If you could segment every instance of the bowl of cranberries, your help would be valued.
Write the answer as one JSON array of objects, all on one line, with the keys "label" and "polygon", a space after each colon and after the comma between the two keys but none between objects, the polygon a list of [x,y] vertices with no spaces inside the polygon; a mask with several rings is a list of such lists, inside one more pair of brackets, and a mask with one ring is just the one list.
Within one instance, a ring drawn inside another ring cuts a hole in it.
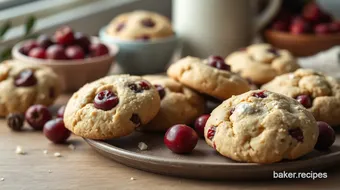
[{"label": "bowl of cranberries", "polygon": [[319,52],[340,44],[340,21],[334,20],[332,16],[321,8],[317,3],[313,2],[307,4],[301,9],[299,13],[292,13],[288,11],[281,11],[274,21],[270,25],[268,29],[264,33],[265,40],[276,47],[289,50],[296,56],[310,56]]},{"label": "bowl of cranberries", "polygon": [[69,26],[64,26],[58,29],[57,29],[53,36],[41,35],[36,39],[23,41],[16,44],[12,50],[12,54],[14,58],[28,64],[38,64],[50,67],[60,76],[63,86],[66,91],[73,91],[78,89],[85,84],[107,75],[108,72],[118,52],[118,47],[113,44],[102,43],[98,38],[86,35],[79,32],[74,32]]}]

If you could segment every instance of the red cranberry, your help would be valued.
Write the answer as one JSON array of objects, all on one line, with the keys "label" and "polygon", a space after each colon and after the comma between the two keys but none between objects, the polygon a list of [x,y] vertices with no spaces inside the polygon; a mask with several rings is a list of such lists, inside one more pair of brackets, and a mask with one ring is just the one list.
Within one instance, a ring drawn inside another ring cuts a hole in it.
[{"label": "red cranberry", "polygon": [[324,23],[320,24],[317,24],[314,28],[314,33],[319,34],[327,34],[331,32],[329,26],[327,24],[323,24]]},{"label": "red cranberry", "polygon": [[274,48],[271,48],[267,49],[267,51],[268,52],[276,56],[279,56],[278,50]]},{"label": "red cranberry", "polygon": [[125,23],[121,23],[117,25],[116,32],[120,32],[125,26]]},{"label": "red cranberry", "polygon": [[215,135],[216,129],[216,127],[215,126],[211,126],[208,131],[207,134],[207,138],[210,140],[212,140]]},{"label": "red cranberry", "polygon": [[214,61],[209,62],[209,65],[216,68],[221,70],[230,71],[230,66],[225,63],[224,61],[216,60]]},{"label": "red cranberry", "polygon": [[337,23],[330,23],[329,26],[329,31],[333,33],[337,33],[340,32],[340,25]]},{"label": "red cranberry", "polygon": [[60,107],[57,112],[57,117],[59,118],[63,118],[66,106],[64,105]]},{"label": "red cranberry", "polygon": [[45,49],[44,49],[40,47],[35,47],[37,48],[33,48],[29,53],[28,56],[35,58],[41,59],[45,59],[46,58],[46,54]]},{"label": "red cranberry", "polygon": [[261,92],[254,93],[253,96],[257,98],[266,98],[267,96],[264,91],[259,91]]},{"label": "red cranberry", "polygon": [[144,81],[141,81],[136,84],[133,83],[128,85],[128,87],[132,90],[137,93],[143,92],[145,90],[149,90],[150,88],[149,84],[148,83]]},{"label": "red cranberry", "polygon": [[200,137],[204,137],[204,130],[206,123],[210,116],[209,114],[205,114],[207,115],[203,115],[199,117],[195,120],[195,129],[197,133]]},{"label": "red cranberry", "polygon": [[188,153],[192,151],[195,147],[198,141],[198,137],[196,133],[193,129],[188,126],[180,124],[176,125],[175,125],[168,129],[164,137],[164,142],[165,144],[172,152],[180,154],[184,153]]},{"label": "red cranberry", "polygon": [[306,95],[300,95],[296,97],[296,100],[306,108],[308,108],[312,107],[312,98],[311,100],[310,96]]},{"label": "red cranberry", "polygon": [[73,32],[71,28],[67,26],[63,26],[65,27],[62,27],[58,29],[57,30],[54,35],[54,38],[55,40],[58,44],[67,45],[73,44],[74,40],[75,40]]},{"label": "red cranberry", "polygon": [[161,85],[155,84],[154,86],[157,90],[159,94],[161,100],[162,99],[163,99],[165,95],[166,91],[165,93],[165,88]]},{"label": "red cranberry", "polygon": [[148,35],[144,35],[137,37],[136,40],[145,41],[146,41],[150,40],[150,36]]},{"label": "red cranberry", "polygon": [[25,44],[23,44],[22,48],[20,48],[21,50],[19,51],[25,55],[28,55],[30,51],[34,48],[38,47],[38,44],[34,41],[30,41],[26,42]]},{"label": "red cranberry", "polygon": [[290,31],[292,34],[296,34],[296,35],[305,33],[309,33],[311,30],[310,25],[308,23],[304,22],[305,23],[300,23],[292,24],[290,27]]},{"label": "red cranberry", "polygon": [[36,130],[42,130],[46,122],[52,119],[52,116],[50,112],[46,106],[42,105],[34,105],[30,107],[29,107],[25,114],[26,121],[27,121],[32,128]]},{"label": "red cranberry", "polygon": [[220,61],[224,62],[224,61],[223,57],[214,55],[208,57],[208,62],[210,63],[216,61]]},{"label": "red cranberry", "polygon": [[64,47],[60,45],[56,44],[51,46],[47,49],[46,53],[46,57],[49,59],[59,60],[63,60],[67,59],[67,56],[66,56]]},{"label": "red cranberry", "polygon": [[288,131],[290,136],[291,136],[299,142],[303,142],[304,138],[302,130],[299,128],[292,128],[294,129],[289,129]]},{"label": "red cranberry", "polygon": [[150,88],[149,84],[148,83],[144,81],[140,81],[139,84],[140,88],[143,90],[149,90]]},{"label": "red cranberry", "polygon": [[272,22],[271,29],[272,29],[276,31],[278,31],[285,32],[289,30],[289,25],[288,23],[281,20],[279,20],[275,21],[273,24]]},{"label": "red cranberry", "polygon": [[98,109],[104,110],[106,111],[111,109],[115,107],[119,102],[119,100],[117,96],[113,92],[108,90],[105,90],[100,92],[95,96],[94,101],[94,107],[96,107]]},{"label": "red cranberry", "polygon": [[70,137],[71,133],[65,126],[62,118],[57,118],[52,120],[51,120],[46,123],[43,128],[43,132],[46,137],[51,141],[56,144],[63,143]]},{"label": "red cranberry", "polygon": [[292,26],[294,24],[298,24],[299,22],[299,24],[307,22],[306,21],[303,17],[299,16],[295,16],[297,17],[292,18],[291,22]]},{"label": "red cranberry", "polygon": [[65,53],[68,59],[83,59],[85,58],[85,54],[83,50],[80,46],[74,45],[72,46],[70,46],[66,48]]},{"label": "red cranberry", "polygon": [[90,52],[90,56],[93,57],[105,55],[109,53],[109,49],[103,44],[99,43],[95,44],[91,44],[89,48]]},{"label": "red cranberry", "polygon": [[76,42],[75,43],[81,47],[85,53],[88,53],[90,44],[91,44],[91,42],[88,37],[89,36],[87,36],[84,34],[80,32],[76,32],[75,34],[75,38]]},{"label": "red cranberry", "polygon": [[335,141],[335,137],[336,139],[335,133],[332,127],[326,123],[321,121],[318,121],[317,123],[319,130],[319,134],[317,142],[315,146],[315,149],[320,150],[325,150],[329,148]]},{"label": "red cranberry", "polygon": [[151,28],[155,26],[155,22],[150,18],[145,18],[147,19],[144,19],[141,21],[142,25],[146,27]]},{"label": "red cranberry", "polygon": [[314,22],[320,20],[322,13],[321,9],[319,7],[316,3],[312,2],[314,3],[310,3],[306,5],[303,9],[303,10],[302,14],[304,18]]},{"label": "red cranberry", "polygon": [[28,69],[22,71],[15,77],[15,81],[14,82],[16,86],[23,87],[32,86],[36,84],[37,82],[37,80],[35,76],[34,77],[34,72],[32,70]]},{"label": "red cranberry", "polygon": [[37,38],[37,42],[38,46],[44,49],[46,49],[53,44],[53,43],[49,36],[45,35],[41,35]]},{"label": "red cranberry", "polygon": [[139,114],[132,114],[131,119],[130,117],[130,121],[134,123],[136,126],[137,127],[139,127],[141,124],[141,120],[139,116],[137,115]]}]

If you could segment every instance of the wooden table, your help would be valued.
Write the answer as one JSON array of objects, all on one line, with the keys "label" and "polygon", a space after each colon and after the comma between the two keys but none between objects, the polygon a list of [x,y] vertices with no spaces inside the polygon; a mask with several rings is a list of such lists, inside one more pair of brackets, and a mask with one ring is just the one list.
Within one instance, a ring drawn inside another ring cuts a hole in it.
[{"label": "wooden table", "polygon": [[[276,180],[255,182],[235,181],[208,181],[187,179],[165,176],[149,173],[124,166],[107,159],[98,154],[89,147],[81,138],[74,136],[68,141],[75,146],[76,150],[72,150],[66,145],[55,145],[51,143],[39,132],[29,130],[26,125],[25,130],[21,132],[13,132],[8,128],[4,119],[0,119],[0,190],[18,190],[25,189],[30,190],[71,189],[95,189],[102,190],[109,189],[128,190],[143,189],[150,190],[157,189],[173,190],[178,189],[183,190],[200,189],[204,190],[245,189],[282,189],[286,190],[290,188],[307,189],[338,189],[340,186],[340,172],[332,171],[328,172],[328,179],[310,180],[312,179],[298,180]],[[28,153],[25,155],[19,155],[14,152],[18,144]],[[57,106],[65,103],[69,96],[65,95],[58,99]],[[63,157],[56,157],[52,154],[59,151]],[[49,152],[46,154],[42,153],[45,149]],[[338,167],[334,169],[340,171]],[[135,180],[131,180],[132,176]]]}]

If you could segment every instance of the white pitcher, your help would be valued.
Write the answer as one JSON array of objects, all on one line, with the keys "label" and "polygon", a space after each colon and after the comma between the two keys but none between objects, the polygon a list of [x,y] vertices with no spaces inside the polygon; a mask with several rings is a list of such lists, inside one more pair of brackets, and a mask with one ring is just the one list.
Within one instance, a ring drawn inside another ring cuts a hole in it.
[{"label": "white pitcher", "polygon": [[234,51],[251,43],[255,33],[261,29],[275,16],[279,9],[281,4],[281,0],[269,0],[269,3],[267,7],[260,15],[256,16],[256,0],[173,0],[173,21],[174,29],[177,35],[182,41],[182,56],[189,55],[205,58],[211,54],[225,56]]}]

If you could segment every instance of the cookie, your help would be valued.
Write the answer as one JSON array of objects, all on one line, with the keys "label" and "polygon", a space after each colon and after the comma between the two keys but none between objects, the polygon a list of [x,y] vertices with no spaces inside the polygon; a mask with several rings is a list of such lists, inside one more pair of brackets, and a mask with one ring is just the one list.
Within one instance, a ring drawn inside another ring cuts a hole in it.
[{"label": "cookie", "polygon": [[205,102],[203,98],[195,92],[188,88],[184,86],[180,83],[168,77],[160,75],[150,75],[146,76],[143,76],[143,78],[149,81],[158,89],[161,99],[161,103],[160,110],[154,119],[145,126],[141,127],[145,130],[150,131],[165,131],[172,126],[176,124],[192,124],[197,117],[203,114],[205,106]]},{"label": "cookie", "polygon": [[97,80],[84,86],[74,93],[68,102],[64,114],[64,118],[65,126],[76,135],[92,139],[107,139],[116,138],[128,135],[134,131],[139,126],[147,123],[156,115],[160,108],[160,98],[156,89],[147,81],[138,76],[120,75],[113,76],[108,76]]},{"label": "cookie", "polygon": [[41,104],[47,106],[52,105],[54,101],[58,96],[61,92],[61,84],[58,77],[56,73],[49,68],[38,65],[28,64],[24,63],[14,60],[10,60],[0,63],[0,116],[5,116],[11,113],[23,113],[32,105],[37,104]]},{"label": "cookie", "polygon": [[335,78],[328,76],[324,75],[321,73],[308,69],[300,69],[292,73],[282,75],[277,77],[270,82],[262,86],[262,89],[264,89],[283,94],[296,99],[308,109],[314,116],[318,121],[323,121],[333,126],[340,125],[340,86],[338,82]]},{"label": "cookie", "polygon": [[268,44],[255,44],[246,48],[231,54],[224,60],[231,65],[231,71],[238,73],[243,77],[251,80],[254,84],[260,85],[268,82],[277,76],[286,73],[294,71],[299,68],[299,66],[295,59],[289,51],[275,48]]},{"label": "cookie", "polygon": [[156,13],[151,12],[138,10],[139,11],[134,11],[129,13],[125,13],[120,15],[113,19],[107,28],[106,31],[108,35],[124,40],[150,40],[168,37],[174,35],[170,21],[165,17]]},{"label": "cookie", "polygon": [[296,159],[312,151],[317,141],[319,131],[317,125],[316,121],[311,113],[295,100],[280,94],[262,90],[254,90],[231,98],[225,101],[213,111],[205,126],[205,138],[207,143],[214,148],[221,154],[236,161],[244,162],[265,163],[271,163],[278,162],[284,159]]},{"label": "cookie", "polygon": [[223,59],[218,56],[213,56],[205,60],[201,60],[200,58],[192,57],[188,56],[178,61],[170,66],[167,71],[168,76],[191,88],[200,92],[216,98],[222,100],[226,99],[234,95],[240,94],[245,92],[250,89],[248,82],[237,74],[229,71],[229,66],[225,64]]}]

